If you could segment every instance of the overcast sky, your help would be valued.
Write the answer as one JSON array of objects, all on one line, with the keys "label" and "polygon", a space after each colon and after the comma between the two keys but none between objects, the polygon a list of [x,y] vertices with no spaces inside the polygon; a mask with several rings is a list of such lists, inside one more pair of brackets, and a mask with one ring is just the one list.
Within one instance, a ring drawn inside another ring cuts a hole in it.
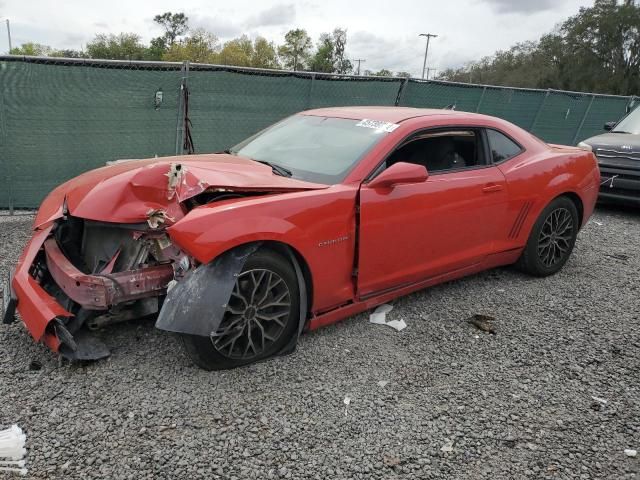
[{"label": "overcast sky", "polygon": [[[306,29],[315,41],[320,34],[341,27],[348,30],[347,56],[366,59],[363,68],[374,70],[385,68],[395,71],[408,71],[417,76],[421,72],[425,41],[417,35],[423,32],[438,34],[438,38],[432,41],[429,56],[429,66],[439,69],[463,64],[525,40],[535,40],[570,15],[577,13],[580,6],[590,6],[591,1],[569,0],[407,0],[400,1],[362,0],[305,0],[294,2],[271,0],[235,0],[231,2],[215,2],[204,0],[101,0],[0,0],[0,17],[10,18],[14,46],[30,40],[60,48],[80,49],[98,33],[136,32],[146,41],[162,32],[152,21],[153,15],[167,11],[184,11],[190,19],[191,25],[204,27],[216,34],[223,41],[245,33],[252,37],[262,35],[279,44],[289,29],[298,27]],[[0,31],[0,53],[8,50],[6,32],[3,27]]]}]

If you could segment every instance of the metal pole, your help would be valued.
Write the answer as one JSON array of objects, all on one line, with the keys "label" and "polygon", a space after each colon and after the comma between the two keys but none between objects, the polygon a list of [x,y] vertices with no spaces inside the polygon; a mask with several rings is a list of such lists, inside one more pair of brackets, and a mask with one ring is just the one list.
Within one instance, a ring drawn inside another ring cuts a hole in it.
[{"label": "metal pole", "polygon": [[534,128],[541,113],[551,92],[551,90],[548,90],[543,98],[534,118],[532,123],[529,129],[529,132],[533,132]]},{"label": "metal pole", "polygon": [[183,150],[182,135],[182,130],[184,126],[183,113],[183,90],[185,85],[185,81],[186,69],[187,62],[183,62],[183,64],[180,72],[181,74],[180,85],[178,93],[177,106],[177,120],[176,127],[175,150],[175,154],[176,156],[181,154]]},{"label": "metal pole", "polygon": [[581,121],[577,129],[572,141],[572,145],[575,145],[578,139],[580,133],[583,127],[587,117],[589,115],[592,105],[594,101],[595,97],[593,94],[590,101]]},{"label": "metal pole", "polygon": [[437,38],[438,35],[428,33],[426,34],[421,34],[418,36],[423,36],[427,37],[427,41],[426,46],[424,59],[423,66],[422,79],[425,79],[425,75],[427,62],[428,53],[430,42],[430,38]]},{"label": "metal pole", "polygon": [[10,27],[10,23],[9,19],[6,19],[7,32],[8,36],[9,52],[9,54],[11,54],[12,46],[11,36]]},{"label": "metal pole", "polygon": [[477,113],[479,112],[485,95],[487,88],[488,87],[484,86],[475,111]]}]

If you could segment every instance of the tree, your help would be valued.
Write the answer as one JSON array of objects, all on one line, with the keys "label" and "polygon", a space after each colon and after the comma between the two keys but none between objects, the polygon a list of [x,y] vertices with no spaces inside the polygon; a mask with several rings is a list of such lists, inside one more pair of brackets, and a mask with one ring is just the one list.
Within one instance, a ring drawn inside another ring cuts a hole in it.
[{"label": "tree", "polygon": [[278,48],[278,53],[282,60],[285,68],[293,70],[303,70],[308,62],[312,46],[312,41],[305,29],[295,29],[289,31],[285,36],[285,43]]},{"label": "tree", "polygon": [[160,15],[156,15],[153,20],[156,23],[163,27],[165,31],[164,36],[167,48],[175,43],[178,37],[184,34],[188,31],[188,17],[183,13],[178,13],[166,12]]},{"label": "tree", "polygon": [[163,55],[163,60],[168,61],[189,61],[199,63],[218,63],[218,40],[216,36],[202,29],[194,30],[191,35],[171,45]]},{"label": "tree", "polygon": [[410,78],[412,77],[411,73],[404,71],[400,71],[395,73],[395,76],[399,78]]},{"label": "tree", "polygon": [[270,68],[274,69],[279,67],[278,57],[275,46],[273,42],[269,42],[263,37],[257,37],[254,41],[253,52],[251,60],[251,66],[258,68]]},{"label": "tree", "polygon": [[146,50],[145,56],[145,60],[150,60],[159,61],[163,59],[163,57],[167,50],[167,46],[166,41],[164,37],[156,37],[151,40],[149,46]]},{"label": "tree", "polygon": [[223,65],[246,66],[251,66],[254,49],[252,41],[245,35],[240,37],[226,42],[223,47],[218,56],[218,62]]},{"label": "tree", "polygon": [[87,44],[86,51],[90,58],[105,59],[140,60],[145,59],[146,50],[145,46],[141,43],[139,35],[132,33],[121,33],[117,35],[111,34],[110,35],[100,34],[96,35],[92,41]]},{"label": "tree", "polygon": [[46,45],[41,44],[32,42],[23,43],[20,47],[15,47],[11,49],[10,54],[13,55],[40,56],[47,56],[53,51],[51,47]]},{"label": "tree", "polygon": [[340,74],[347,74],[353,72],[353,66],[350,60],[345,58],[345,52],[347,40],[347,33],[346,29],[335,28],[333,32],[334,56],[335,71]]},{"label": "tree", "polygon": [[521,87],[550,88],[629,95],[640,92],[640,7],[630,0],[619,2],[612,0],[595,0],[593,7],[579,9],[579,13],[566,20],[553,32],[543,35],[539,41],[520,43],[505,51],[498,51],[494,55],[469,64],[457,69],[447,69],[439,75],[440,79]]},{"label": "tree", "polygon": [[393,76],[393,74],[390,70],[386,69],[382,69],[377,72],[373,73],[371,73],[372,76],[389,77]]},{"label": "tree", "polygon": [[311,59],[309,65],[310,69],[315,72],[332,73],[335,71],[335,44],[333,39],[329,34],[323,33],[320,37],[316,52]]}]

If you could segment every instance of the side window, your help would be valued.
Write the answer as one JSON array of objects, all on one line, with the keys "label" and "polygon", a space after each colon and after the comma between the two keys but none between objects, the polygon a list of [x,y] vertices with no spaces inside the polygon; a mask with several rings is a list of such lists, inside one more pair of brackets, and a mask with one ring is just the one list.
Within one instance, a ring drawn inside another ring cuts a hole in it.
[{"label": "side window", "polygon": [[404,162],[424,165],[430,173],[476,167],[486,165],[479,131],[473,130],[452,130],[448,130],[420,132],[408,139],[389,156],[386,163],[387,168],[397,162]]},{"label": "side window", "polygon": [[508,137],[496,130],[488,129],[486,130],[493,163],[498,163],[507,160],[516,156],[522,152],[522,148]]}]

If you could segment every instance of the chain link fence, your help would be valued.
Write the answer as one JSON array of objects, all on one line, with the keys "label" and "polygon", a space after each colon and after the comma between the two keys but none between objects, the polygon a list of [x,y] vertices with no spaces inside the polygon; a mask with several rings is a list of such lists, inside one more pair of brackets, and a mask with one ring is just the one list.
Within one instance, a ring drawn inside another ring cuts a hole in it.
[{"label": "chain link fence", "polygon": [[636,98],[547,90],[523,89],[398,78],[349,76],[170,62],[140,62],[0,56],[0,164],[4,173],[0,191],[0,208],[36,208],[49,191],[64,181],[90,169],[102,166],[109,160],[172,155],[193,151],[203,153],[223,150],[284,117],[306,109],[342,105],[395,105],[415,107],[448,108],[497,116],[512,122],[551,143],[573,144],[601,132],[604,122],[617,120],[636,104]]}]

